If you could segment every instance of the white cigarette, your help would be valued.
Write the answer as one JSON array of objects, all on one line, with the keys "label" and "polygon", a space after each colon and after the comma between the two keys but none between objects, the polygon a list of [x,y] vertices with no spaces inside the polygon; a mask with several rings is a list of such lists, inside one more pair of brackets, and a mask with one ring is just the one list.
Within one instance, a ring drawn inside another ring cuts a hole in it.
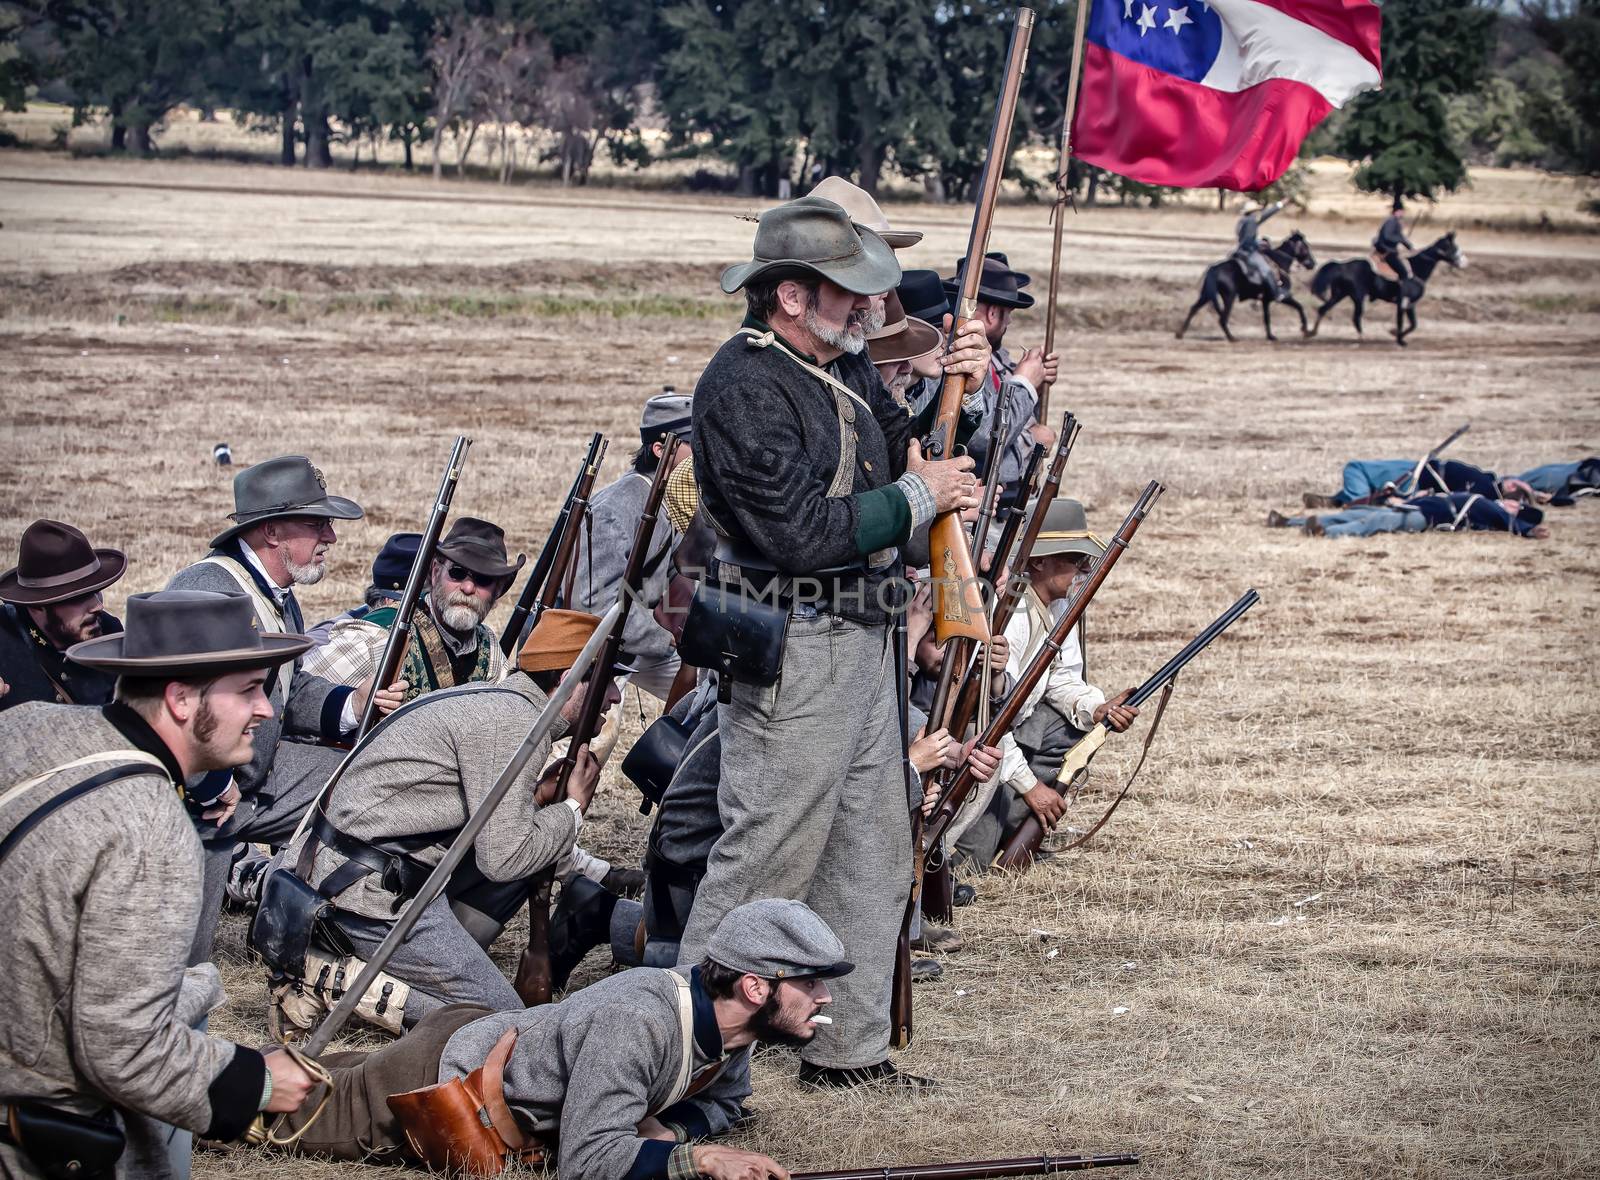
[{"label": "white cigarette", "polygon": [[831,1018],[825,1015],[817,1014],[810,1018],[810,1023],[821,1025],[830,1025],[833,1023]]}]

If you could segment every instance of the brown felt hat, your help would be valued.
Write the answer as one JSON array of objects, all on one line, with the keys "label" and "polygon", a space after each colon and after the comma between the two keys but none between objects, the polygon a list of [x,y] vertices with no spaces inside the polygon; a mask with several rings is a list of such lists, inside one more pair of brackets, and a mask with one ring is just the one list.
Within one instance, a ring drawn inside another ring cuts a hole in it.
[{"label": "brown felt hat", "polygon": [[264,634],[258,629],[250,599],[242,593],[172,590],[130,595],[127,601],[125,631],[81,642],[68,649],[67,658],[84,666],[135,676],[184,678],[210,676],[257,668],[270,668],[292,659],[313,646],[313,640],[301,634]]},{"label": "brown felt hat", "polygon": [[920,231],[895,230],[891,228],[885,215],[875,199],[865,190],[841,177],[828,175],[812,188],[809,195],[830,200],[842,207],[856,224],[874,230],[893,250],[917,245],[924,237]]},{"label": "brown felt hat", "polygon": [[93,548],[79,529],[59,521],[40,519],[28,526],[20,538],[18,564],[0,575],[0,601],[18,605],[41,606],[66,601],[100,590],[122,578],[128,561],[122,551],[112,548]]},{"label": "brown felt hat", "polygon": [[444,560],[458,562],[476,575],[494,578],[507,578],[515,575],[526,562],[526,555],[520,554],[514,564],[509,561],[504,532],[499,526],[482,519],[464,516],[455,520],[446,536],[436,545],[435,555]]},{"label": "brown felt hat", "polygon": [[599,617],[586,612],[553,608],[544,611],[523,645],[517,660],[518,669],[527,673],[562,670],[571,667],[601,621]]},{"label": "brown felt hat", "polygon": [[883,328],[867,337],[867,345],[870,358],[874,364],[891,364],[922,357],[939,349],[942,341],[941,333],[932,325],[923,320],[907,316],[897,292],[891,291],[885,297],[885,322]]}]

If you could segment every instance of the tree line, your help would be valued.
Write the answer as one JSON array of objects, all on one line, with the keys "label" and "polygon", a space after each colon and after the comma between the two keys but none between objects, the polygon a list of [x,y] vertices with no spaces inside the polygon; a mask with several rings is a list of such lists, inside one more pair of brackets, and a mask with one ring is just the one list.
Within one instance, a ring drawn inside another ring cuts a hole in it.
[{"label": "tree line", "polygon": [[[381,0],[0,0],[0,99],[13,110],[35,94],[67,101],[78,119],[107,118],[113,150],[151,154],[163,118],[180,104],[229,112],[248,127],[276,134],[281,163],[331,167],[333,145],[400,143],[408,170],[420,163],[441,175],[446,135],[462,157],[479,142],[502,182],[526,167],[547,166],[566,183],[583,184],[597,155],[642,168],[663,156],[712,156],[740,192],[776,195],[783,180],[840,172],[873,192],[890,171],[922,184],[934,196],[965,198],[978,178],[1014,0],[816,0]],[[1426,196],[1461,184],[1467,159],[1600,172],[1600,0],[1532,0],[1515,12],[1489,0],[1388,0],[1384,5],[1386,87],[1337,114],[1309,146],[1363,162],[1356,183],[1373,190]],[[1059,133],[1077,0],[1036,0],[1039,17],[1018,112],[1016,143],[1054,144]],[[1071,179],[1091,200],[1106,187],[1122,196],[1160,200],[1162,191],[1076,167]],[[645,126],[663,130],[663,146],[646,144]]]}]

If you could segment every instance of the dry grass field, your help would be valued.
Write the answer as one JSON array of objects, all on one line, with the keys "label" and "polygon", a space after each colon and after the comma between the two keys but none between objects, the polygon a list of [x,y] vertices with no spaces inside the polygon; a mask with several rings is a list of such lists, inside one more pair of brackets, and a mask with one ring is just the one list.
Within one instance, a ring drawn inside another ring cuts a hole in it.
[{"label": "dry grass field", "polygon": [[[1249,585],[1264,601],[1185,675],[1140,787],[1096,842],[1017,879],[984,879],[942,981],[918,989],[918,1037],[902,1064],[947,1081],[934,1100],[803,1092],[788,1053],[762,1055],[747,1143],[801,1170],[1054,1152],[1139,1150],[1148,1177],[1600,1177],[1600,707],[1597,703],[1600,505],[1553,511],[1550,541],[1441,533],[1334,542],[1261,527],[1266,511],[1335,485],[1344,459],[1416,455],[1469,418],[1473,429],[1453,452],[1504,472],[1600,451],[1600,236],[1462,230],[1470,267],[1436,280],[1409,350],[1395,348],[1378,313],[1358,341],[1342,308],[1307,342],[1279,315],[1277,345],[1242,311],[1231,348],[1204,315],[1183,343],[1172,338],[1204,266],[1225,253],[1232,216],[1200,209],[1084,211],[1070,220],[1057,402],[1086,423],[1067,481],[1105,534],[1149,477],[1170,488],[1091,612],[1090,677],[1111,689],[1138,682]],[[342,533],[329,580],[302,596],[316,618],[356,600],[373,551],[388,531],[417,525],[455,432],[476,438],[455,507],[502,522],[519,550],[538,545],[590,429],[609,432],[615,475],[644,397],[669,381],[684,390],[741,314],[714,286],[720,266],[748,256],[750,206],[733,200],[478,186],[225,165],[78,161],[35,152],[0,152],[1,541],[39,515],[63,516],[133,556],[111,608],[196,558],[231,505],[228,473],[210,464],[211,444],[228,440],[239,463],[301,450],[369,514]],[[262,991],[232,919],[219,944],[233,999],[212,1028],[248,1041],[261,1039]],[[645,835],[630,788],[610,771],[585,842],[616,859],[638,856]],[[1476,189],[1434,211],[1418,243],[1482,209],[1539,216],[1527,177],[1480,175]],[[1362,254],[1382,204],[1339,199],[1355,211],[1300,219],[1320,261]],[[964,249],[964,210],[897,204],[894,219],[929,232],[908,263],[948,268]],[[1042,207],[1003,209],[993,244],[1044,282],[1050,234]],[[353,1176],[364,1170],[234,1155],[197,1157],[197,1176]],[[1138,729],[1097,761],[1094,788],[1069,818],[1086,827],[1135,753]],[[1014,341],[1039,339],[1040,315],[1019,316]]]}]

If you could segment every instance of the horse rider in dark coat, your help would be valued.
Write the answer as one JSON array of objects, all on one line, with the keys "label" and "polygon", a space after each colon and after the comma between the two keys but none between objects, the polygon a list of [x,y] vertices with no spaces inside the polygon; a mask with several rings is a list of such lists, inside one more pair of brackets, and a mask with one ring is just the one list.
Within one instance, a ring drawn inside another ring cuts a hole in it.
[{"label": "horse rider in dark coat", "polygon": [[[1403,284],[1413,276],[1408,262],[1399,252],[1400,246],[1415,252],[1416,248],[1406,235],[1403,218],[1404,204],[1397,196],[1393,203],[1391,214],[1382,224],[1372,243],[1375,251],[1386,265],[1394,272],[1403,289]],[[1404,307],[1405,302],[1403,292],[1399,304]]]},{"label": "horse rider in dark coat", "polygon": [[1262,252],[1262,244],[1259,234],[1260,225],[1283,209],[1285,202],[1281,200],[1264,207],[1252,202],[1246,204],[1236,225],[1237,246],[1232,256],[1239,262],[1247,277],[1260,284],[1273,295],[1274,300],[1280,302],[1289,296],[1289,288],[1271,262]]}]

